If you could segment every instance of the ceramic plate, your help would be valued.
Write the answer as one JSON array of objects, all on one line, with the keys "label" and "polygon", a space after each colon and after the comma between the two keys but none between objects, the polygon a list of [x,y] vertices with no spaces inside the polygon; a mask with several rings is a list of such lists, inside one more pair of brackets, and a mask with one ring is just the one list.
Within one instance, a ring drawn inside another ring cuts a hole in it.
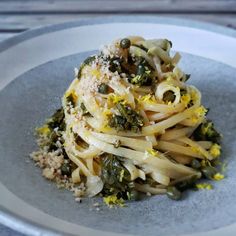
[{"label": "ceramic plate", "polygon": [[[197,236],[236,235],[236,144],[235,140],[236,128],[236,32],[232,30],[213,25],[166,18],[145,18],[133,17],[119,18],[118,17],[86,21],[69,23],[33,30],[10,39],[0,44],[0,146],[0,201],[1,205],[0,222],[26,234],[33,235],[74,235],[93,236],[97,235],[110,236],[144,235],[155,236],[188,235]],[[73,79],[73,68],[77,66],[89,55],[98,49],[100,45],[105,44],[116,38],[123,37],[129,35],[141,35],[147,38],[169,38],[173,43],[173,49],[181,52],[182,56],[181,66],[186,72],[191,74],[191,83],[199,87],[202,92],[204,106],[211,108],[210,115],[223,135],[223,157],[228,161],[227,178],[214,185],[214,190],[206,191],[188,192],[183,200],[177,202],[169,200],[166,196],[156,196],[145,199],[139,202],[129,202],[126,208],[110,209],[103,205],[98,210],[92,205],[96,202],[103,203],[100,198],[86,199],[80,204],[75,202],[71,193],[64,190],[59,190],[52,184],[41,177],[40,171],[29,158],[29,153],[36,149],[34,134],[34,128],[42,123],[54,110],[60,106],[60,98],[67,87]]]}]

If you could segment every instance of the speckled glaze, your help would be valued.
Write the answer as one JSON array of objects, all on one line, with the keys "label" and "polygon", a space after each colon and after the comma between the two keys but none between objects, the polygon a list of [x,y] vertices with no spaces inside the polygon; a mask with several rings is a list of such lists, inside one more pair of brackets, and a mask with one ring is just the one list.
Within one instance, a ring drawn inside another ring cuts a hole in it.
[{"label": "speckled glaze", "polygon": [[11,191],[20,198],[39,209],[49,214],[73,223],[79,224],[101,230],[122,233],[141,235],[156,235],[157,231],[159,236],[180,235],[186,233],[190,233],[215,229],[235,222],[236,216],[236,190],[235,157],[236,149],[234,136],[236,129],[235,120],[236,108],[235,104],[236,76],[236,70],[225,65],[198,57],[184,54],[181,65],[186,72],[192,74],[190,82],[195,85],[202,91],[203,101],[206,107],[210,107],[210,116],[224,136],[223,143],[223,155],[229,164],[226,179],[218,183],[214,183],[214,191],[187,192],[183,200],[178,202],[172,201],[163,196],[157,196],[146,199],[140,202],[127,203],[127,208],[109,209],[101,205],[99,212],[93,206],[93,202],[101,202],[100,198],[86,199],[80,204],[75,202],[70,192],[58,189],[52,184],[41,177],[40,170],[34,166],[33,162],[29,160],[29,153],[36,149],[34,137],[34,128],[42,124],[46,117],[50,116],[55,109],[60,107],[60,98],[73,78],[73,68],[93,52],[88,52],[59,59],[40,66],[22,75],[7,86],[0,94],[1,126],[0,141],[2,145],[0,164],[1,168],[0,175],[1,182]]},{"label": "speckled glaze", "polygon": [[[78,235],[89,236],[138,235],[163,236],[182,235],[203,236],[236,235],[236,162],[235,158],[236,150],[235,134],[236,130],[236,93],[236,68],[219,62],[182,52],[182,59],[180,65],[185,72],[192,75],[190,83],[197,86],[202,93],[204,106],[210,107],[209,116],[224,136],[223,141],[223,151],[222,155],[228,163],[227,178],[217,183],[213,183],[214,191],[187,191],[183,200],[177,202],[169,200],[166,196],[156,196],[145,199],[139,202],[128,202],[126,208],[110,209],[103,205],[101,198],[86,199],[80,204],[75,202],[71,193],[65,190],[60,190],[53,184],[43,178],[40,171],[29,158],[29,154],[37,148],[34,135],[34,128],[38,126],[60,106],[60,98],[74,77],[73,69],[77,66],[89,55],[93,54],[94,50],[70,55],[76,45],[59,45],[54,51],[49,48],[46,42],[57,45],[56,38],[51,37],[50,42],[45,37],[52,36],[52,32],[58,32],[63,36],[62,28],[73,31],[73,27],[119,22],[162,23],[187,27],[192,27],[197,30],[189,33],[191,28],[177,28],[193,35],[185,41],[192,43],[195,39],[195,33],[199,36],[198,41],[202,41],[197,28],[207,29],[218,34],[217,40],[226,40],[234,45],[235,31],[196,22],[163,18],[130,18],[114,18],[91,21],[77,22],[44,28],[26,33],[0,44],[0,69],[2,76],[0,80],[0,130],[0,222],[29,235]],[[219,53],[214,48],[203,40],[198,49],[187,45],[181,45],[181,40],[175,28],[169,27],[168,32],[172,35],[178,47],[184,46],[186,51],[193,50],[197,55],[205,53],[211,58],[226,62],[230,65],[234,65],[235,48]],[[11,57],[12,63],[10,71],[3,70],[9,65],[1,65],[1,59],[3,63],[8,52]],[[13,48],[18,45],[18,52],[28,53],[19,58]],[[54,59],[46,63],[42,63],[45,54]],[[33,40],[41,36],[36,45],[40,48],[33,49]],[[99,33],[95,39],[90,39],[95,43],[103,38]],[[219,39],[220,33],[232,37]],[[99,211],[92,205],[96,202],[100,204]],[[107,32],[106,38],[113,37],[113,32]],[[153,37],[154,33],[142,32],[149,37]],[[31,54],[31,49],[37,51],[38,54]],[[67,55],[63,57],[61,51]],[[214,37],[213,33],[208,37]]]}]

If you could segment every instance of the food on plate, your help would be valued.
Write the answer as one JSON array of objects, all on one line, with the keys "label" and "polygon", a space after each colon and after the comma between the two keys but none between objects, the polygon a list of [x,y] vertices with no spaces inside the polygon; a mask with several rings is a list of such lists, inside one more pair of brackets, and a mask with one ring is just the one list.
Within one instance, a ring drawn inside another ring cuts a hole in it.
[{"label": "food on plate", "polygon": [[140,199],[140,192],[149,195],[165,194],[170,198],[176,200],[180,199],[183,191],[189,188],[195,187],[211,189],[206,183],[196,185],[196,181],[203,178],[219,180],[225,177],[215,168],[221,153],[220,136],[211,120],[207,119],[208,109],[201,104],[201,93],[197,88],[186,83],[190,76],[182,71],[177,65],[181,57],[178,52],[171,56],[172,42],[166,39],[160,39],[146,40],[141,37],[134,36],[116,40],[109,45],[104,46],[98,54],[88,57],[75,72],[75,78],[66,91],[62,98],[62,107],[51,116],[42,127],[37,128],[39,150],[31,154],[37,165],[42,168],[42,175],[48,179],[56,182],[59,187],[66,188],[74,192],[76,199],[87,196],[91,197],[99,194],[103,196],[105,203],[123,205],[124,200],[135,200]]}]

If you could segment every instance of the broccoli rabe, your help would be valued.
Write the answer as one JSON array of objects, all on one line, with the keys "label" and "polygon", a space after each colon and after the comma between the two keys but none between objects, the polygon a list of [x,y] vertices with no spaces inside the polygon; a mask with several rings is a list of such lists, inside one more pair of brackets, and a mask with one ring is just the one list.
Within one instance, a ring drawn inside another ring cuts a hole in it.
[{"label": "broccoli rabe", "polygon": [[85,59],[84,61],[80,66],[78,73],[77,78],[80,79],[82,72],[83,68],[87,65],[90,65],[96,58],[95,54],[94,56],[91,56]]},{"label": "broccoli rabe", "polygon": [[102,168],[101,177],[103,181],[104,185],[102,192],[103,195],[106,196],[115,195],[119,199],[121,198],[125,200],[134,200],[136,199],[133,199],[138,197],[138,195],[134,189],[134,184],[131,180],[131,177],[129,171],[123,166],[123,162],[122,157],[119,157],[111,154],[105,153],[101,159],[102,163]]},{"label": "broccoli rabe", "polygon": [[124,105],[121,103],[117,103],[116,106],[117,110],[119,111],[120,115],[113,115],[110,120],[109,122],[109,126],[112,127],[116,128],[119,131],[130,130],[134,132],[138,132],[143,125],[143,120],[141,116],[135,111],[133,110],[128,106]]},{"label": "broccoli rabe", "polygon": [[59,130],[64,130],[65,125],[64,120],[64,112],[63,108],[61,108],[57,110],[47,121],[47,125],[50,129],[59,128]]},{"label": "broccoli rabe", "polygon": [[147,62],[143,61],[137,66],[136,75],[136,76],[128,78],[130,83],[142,86],[144,85],[147,86],[152,84],[152,77],[151,73],[152,71]]},{"label": "broccoli rabe", "polygon": [[193,136],[195,140],[199,141],[204,140],[211,141],[215,143],[219,143],[221,135],[220,135],[214,127],[214,125],[212,121],[208,120],[207,119],[204,123],[200,124],[196,130],[194,131]]}]

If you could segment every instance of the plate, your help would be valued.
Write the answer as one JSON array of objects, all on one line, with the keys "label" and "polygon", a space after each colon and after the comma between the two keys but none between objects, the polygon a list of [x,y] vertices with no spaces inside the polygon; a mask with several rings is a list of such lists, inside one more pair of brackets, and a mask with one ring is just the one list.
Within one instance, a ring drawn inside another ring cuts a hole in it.
[{"label": "plate", "polygon": [[[33,235],[71,235],[95,236],[141,235],[158,236],[185,235],[203,236],[230,235],[236,235],[236,144],[235,140],[236,126],[236,31],[217,26],[189,21],[166,18],[148,17],[114,17],[55,25],[30,31],[8,40],[0,44],[0,69],[1,73],[0,84],[0,142],[1,146],[0,153],[0,201],[1,205],[0,222],[26,234]],[[186,72],[191,74],[191,83],[197,86],[202,92],[204,106],[212,108],[209,114],[224,135],[223,144],[223,156],[228,163],[227,178],[214,185],[214,190],[208,191],[187,192],[185,198],[181,201],[176,202],[168,199],[164,196],[154,196],[139,202],[129,202],[125,208],[110,209],[103,205],[100,198],[85,199],[81,204],[74,201],[71,192],[57,189],[53,184],[41,177],[40,171],[29,158],[29,153],[36,149],[34,134],[34,128],[40,125],[54,110],[60,106],[60,99],[63,93],[73,78],[73,68],[79,65],[88,55],[92,54],[103,44],[107,43],[116,38],[123,37],[129,35],[141,35],[147,38],[169,38],[173,43],[173,49],[181,52],[182,56],[181,66]],[[102,206],[98,208],[93,205],[98,202]]]}]

